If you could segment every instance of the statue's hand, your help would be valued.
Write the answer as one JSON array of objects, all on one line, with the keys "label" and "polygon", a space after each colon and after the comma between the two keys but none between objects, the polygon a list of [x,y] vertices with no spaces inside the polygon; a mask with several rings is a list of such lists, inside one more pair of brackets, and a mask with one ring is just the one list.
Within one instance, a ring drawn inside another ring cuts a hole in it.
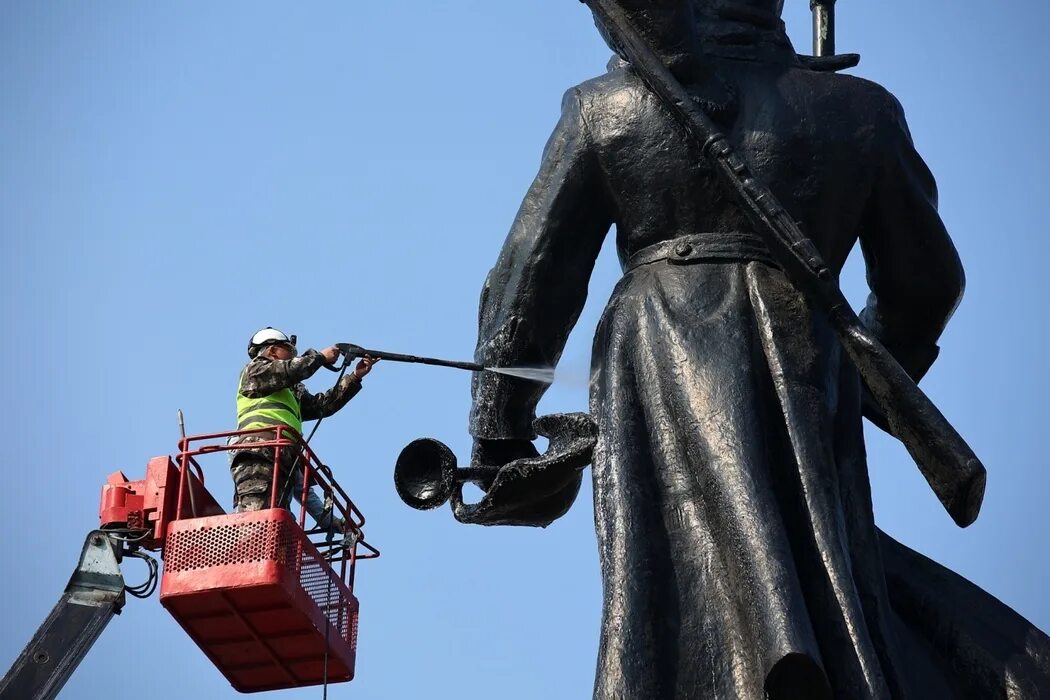
[{"label": "statue's hand", "polygon": [[535,457],[539,454],[532,442],[524,439],[475,439],[471,459],[471,466],[476,467],[488,466],[493,467],[500,467],[518,459]]},{"label": "statue's hand", "polygon": [[[544,527],[563,515],[573,503],[580,488],[582,470],[590,463],[597,438],[597,427],[587,413],[544,415],[532,424],[537,434],[550,440],[545,453],[541,456],[529,439],[475,439],[470,468],[459,469],[455,454],[446,445],[432,438],[422,438],[409,443],[398,456],[394,471],[394,483],[400,497],[411,507],[421,510],[435,509],[451,499],[453,514],[459,522],[489,525],[512,525]],[[467,494],[470,500],[464,500],[463,483],[473,483],[484,491],[479,500],[473,492]]]},{"label": "statue's hand", "polygon": [[489,525],[512,525],[545,527],[568,511],[577,496],[582,481],[582,470],[590,463],[597,440],[597,426],[587,413],[543,415],[532,424],[536,433],[550,440],[544,454],[539,455],[531,441],[523,439],[493,440],[475,439],[471,470],[462,470],[461,474],[484,490],[484,495],[474,502],[466,501],[462,490],[456,489],[451,493],[452,511],[459,522]]},{"label": "statue's hand", "polygon": [[471,467],[492,467],[491,473],[481,478],[473,480],[476,485],[486,491],[490,488],[497,474],[499,468],[517,459],[535,457],[539,454],[532,442],[524,439],[479,439],[475,438],[471,458]]}]

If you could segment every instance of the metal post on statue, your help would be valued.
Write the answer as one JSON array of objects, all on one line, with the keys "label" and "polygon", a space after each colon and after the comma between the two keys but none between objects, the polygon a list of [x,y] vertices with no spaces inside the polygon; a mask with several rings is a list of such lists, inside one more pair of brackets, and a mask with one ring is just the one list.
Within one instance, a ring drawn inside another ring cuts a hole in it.
[{"label": "metal post on statue", "polygon": [[835,0],[810,0],[810,7],[813,14],[813,52],[815,56],[824,57],[835,55]]}]

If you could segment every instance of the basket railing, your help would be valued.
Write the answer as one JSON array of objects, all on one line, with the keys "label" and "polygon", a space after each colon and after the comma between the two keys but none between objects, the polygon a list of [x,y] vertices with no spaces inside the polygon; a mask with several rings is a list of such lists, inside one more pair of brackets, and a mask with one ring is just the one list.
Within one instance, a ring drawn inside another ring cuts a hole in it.
[{"label": "basket railing", "polygon": [[[271,449],[274,455],[269,507],[278,508],[288,486],[282,482],[282,455],[297,454],[296,471],[285,476],[289,485],[299,472],[302,477],[298,487],[298,524],[312,544],[333,569],[338,563],[338,577],[353,589],[357,561],[380,557],[380,551],[367,542],[364,535],[365,516],[334,477],[329,467],[322,462],[298,432],[286,426],[277,425],[259,428],[186,436],[180,439],[176,461],[179,472],[178,496],[173,521],[200,517],[193,490],[188,484],[191,471],[204,486],[204,471],[197,458],[214,453],[228,453],[246,449],[257,450]],[[332,517],[339,517],[345,524],[343,532],[335,533],[330,528],[306,527],[307,498],[311,488],[317,488],[324,496],[326,507],[330,504]],[[259,436],[249,443],[241,443],[239,439],[248,436]]]}]

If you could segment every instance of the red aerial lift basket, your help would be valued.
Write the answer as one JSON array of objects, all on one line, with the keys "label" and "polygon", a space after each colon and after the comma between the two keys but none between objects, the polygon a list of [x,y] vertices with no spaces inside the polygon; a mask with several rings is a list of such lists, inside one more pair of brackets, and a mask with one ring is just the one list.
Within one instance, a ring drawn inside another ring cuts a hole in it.
[{"label": "red aerial lift basket", "polygon": [[350,680],[354,677],[359,603],[349,588],[339,579],[287,510],[276,508],[261,511],[176,521],[168,527],[160,599],[164,606],[239,691],[248,692]]},{"label": "red aerial lift basket", "polygon": [[[195,458],[205,453],[230,451],[225,438],[262,431],[244,431],[183,438],[177,466],[157,462],[156,473],[168,473],[167,494],[179,493],[173,511],[171,494],[156,514],[145,517],[158,523],[154,531],[162,536],[164,567],[160,591],[161,603],[238,691],[253,692],[352,680],[355,670],[359,606],[352,590],[357,559],[376,558],[380,553],[364,541],[362,515],[300,437],[277,430],[276,439],[252,446],[273,448],[279,463],[281,450],[301,450],[301,496],[311,485],[321,490],[347,524],[347,537],[305,528],[305,508],[301,507],[297,518],[287,509],[274,507],[280,487],[275,468],[270,509],[223,515],[203,486],[203,473]],[[190,449],[190,442],[212,442]],[[177,473],[179,484],[169,483]]]}]

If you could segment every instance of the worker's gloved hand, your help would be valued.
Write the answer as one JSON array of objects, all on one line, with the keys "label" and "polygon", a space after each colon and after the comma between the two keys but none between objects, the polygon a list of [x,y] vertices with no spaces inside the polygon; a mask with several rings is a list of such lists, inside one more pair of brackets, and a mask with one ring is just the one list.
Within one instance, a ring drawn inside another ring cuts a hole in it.
[{"label": "worker's gloved hand", "polygon": [[325,358],[325,364],[330,366],[335,364],[341,354],[338,348],[334,346],[330,346],[320,351],[320,354]]},{"label": "worker's gloved hand", "polygon": [[359,361],[354,370],[354,374],[359,380],[364,378],[371,370],[374,364],[380,361],[379,358],[374,358],[370,356],[366,355]]}]

